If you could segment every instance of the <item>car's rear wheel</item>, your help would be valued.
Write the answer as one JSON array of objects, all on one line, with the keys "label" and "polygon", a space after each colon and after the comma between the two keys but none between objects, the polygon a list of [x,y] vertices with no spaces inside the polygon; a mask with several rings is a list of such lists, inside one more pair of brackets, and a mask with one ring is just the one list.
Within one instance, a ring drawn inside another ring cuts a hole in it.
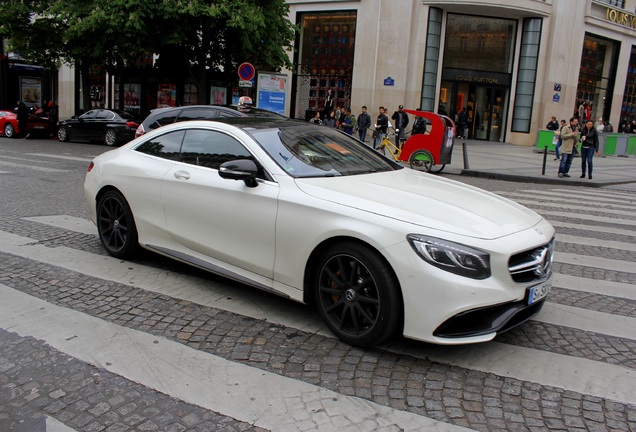
[{"label": "car's rear wheel", "polygon": [[12,138],[15,134],[15,130],[14,126],[10,123],[6,123],[4,127],[4,135],[8,138]]},{"label": "car's rear wheel", "polygon": [[382,343],[394,335],[402,321],[402,301],[399,284],[395,275],[388,263],[375,251],[361,244],[343,244],[333,245],[320,256],[314,277],[314,293],[319,312],[332,332],[342,341],[355,346],[370,346]]},{"label": "car's rear wheel", "polygon": [[68,130],[65,126],[60,126],[57,133],[59,141],[60,141],[64,142],[69,141],[70,137]]},{"label": "car's rear wheel", "polygon": [[118,140],[117,134],[115,130],[111,129],[107,129],[104,136],[104,141],[107,146],[114,146],[117,144]]},{"label": "car's rear wheel", "polygon": [[136,250],[138,246],[138,236],[132,212],[126,200],[119,192],[110,190],[106,192],[99,200],[97,208],[97,225],[99,236],[103,246],[110,255],[119,258],[125,258],[131,256]]}]

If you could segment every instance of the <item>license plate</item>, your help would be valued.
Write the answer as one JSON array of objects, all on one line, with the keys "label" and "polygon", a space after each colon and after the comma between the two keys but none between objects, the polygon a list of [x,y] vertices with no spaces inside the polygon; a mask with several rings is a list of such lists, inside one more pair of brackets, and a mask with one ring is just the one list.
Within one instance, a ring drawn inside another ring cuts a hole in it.
[{"label": "license plate", "polygon": [[527,304],[530,305],[537,301],[542,299],[547,296],[551,288],[551,280],[538,285],[528,288]]},{"label": "license plate", "polygon": [[32,127],[34,128],[32,129],[45,129],[45,126],[38,125],[36,125]]}]

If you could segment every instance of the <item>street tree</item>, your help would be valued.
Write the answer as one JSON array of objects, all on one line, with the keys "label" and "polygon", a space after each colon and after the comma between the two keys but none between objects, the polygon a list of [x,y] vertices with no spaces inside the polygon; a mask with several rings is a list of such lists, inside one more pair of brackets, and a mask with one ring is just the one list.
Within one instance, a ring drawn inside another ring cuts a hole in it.
[{"label": "street tree", "polygon": [[261,70],[278,71],[283,67],[291,68],[288,52],[292,49],[296,27],[286,18],[290,7],[282,0],[134,0],[2,0],[0,11],[0,32],[10,39],[11,47],[33,62],[53,68],[60,60],[74,65],[81,70],[84,106],[89,106],[88,73],[90,66],[98,66],[113,74],[119,74],[128,68],[134,67],[140,57],[150,53],[158,55],[156,66],[161,72],[196,84],[198,101],[203,104],[206,100],[207,80],[212,77],[226,81],[234,80],[238,63],[249,61]]}]

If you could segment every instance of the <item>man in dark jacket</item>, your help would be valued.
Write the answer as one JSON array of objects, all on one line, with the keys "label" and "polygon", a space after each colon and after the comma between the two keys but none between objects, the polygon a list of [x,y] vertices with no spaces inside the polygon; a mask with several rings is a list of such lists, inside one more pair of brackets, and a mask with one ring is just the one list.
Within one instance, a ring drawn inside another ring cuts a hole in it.
[{"label": "man in dark jacket", "polygon": [[377,149],[379,143],[382,139],[382,135],[387,133],[388,125],[388,118],[385,113],[385,109],[383,106],[379,106],[379,114],[377,118],[375,126],[374,140],[373,149]]},{"label": "man in dark jacket", "polygon": [[367,112],[367,107],[362,105],[362,112],[358,115],[357,122],[357,127],[360,141],[364,142],[366,138],[367,129],[371,127],[371,120],[370,116]]},{"label": "man in dark jacket", "polygon": [[457,132],[458,138],[463,138],[465,139],[467,135],[466,130],[466,129],[468,125],[468,115],[466,111],[466,108],[462,108],[462,111],[458,114],[457,119]]},{"label": "man in dark jacket", "polygon": [[29,110],[27,106],[21,101],[18,102],[17,113],[18,131],[23,138],[27,138],[28,134],[27,129],[27,124],[29,116]]},{"label": "man in dark jacket", "polygon": [[401,147],[405,134],[405,130],[409,122],[408,114],[403,111],[403,105],[399,105],[398,110],[393,113],[392,118],[394,122],[394,126],[396,133],[396,147]]}]

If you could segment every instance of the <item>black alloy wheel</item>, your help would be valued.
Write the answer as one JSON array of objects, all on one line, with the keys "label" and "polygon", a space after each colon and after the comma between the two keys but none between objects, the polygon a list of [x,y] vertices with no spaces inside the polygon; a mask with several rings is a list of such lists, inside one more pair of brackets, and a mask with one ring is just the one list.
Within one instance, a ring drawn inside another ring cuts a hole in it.
[{"label": "black alloy wheel", "polygon": [[365,347],[380,344],[394,335],[402,321],[403,305],[398,281],[390,266],[377,252],[363,245],[353,243],[332,246],[321,256],[314,281],[314,293],[320,314],[332,332],[341,340],[351,345]]},{"label": "black alloy wheel", "polygon": [[132,212],[125,198],[117,191],[112,190],[105,193],[99,200],[97,211],[97,225],[99,236],[103,246],[110,255],[119,258],[125,258],[131,256],[137,248],[138,244],[138,236]]}]

